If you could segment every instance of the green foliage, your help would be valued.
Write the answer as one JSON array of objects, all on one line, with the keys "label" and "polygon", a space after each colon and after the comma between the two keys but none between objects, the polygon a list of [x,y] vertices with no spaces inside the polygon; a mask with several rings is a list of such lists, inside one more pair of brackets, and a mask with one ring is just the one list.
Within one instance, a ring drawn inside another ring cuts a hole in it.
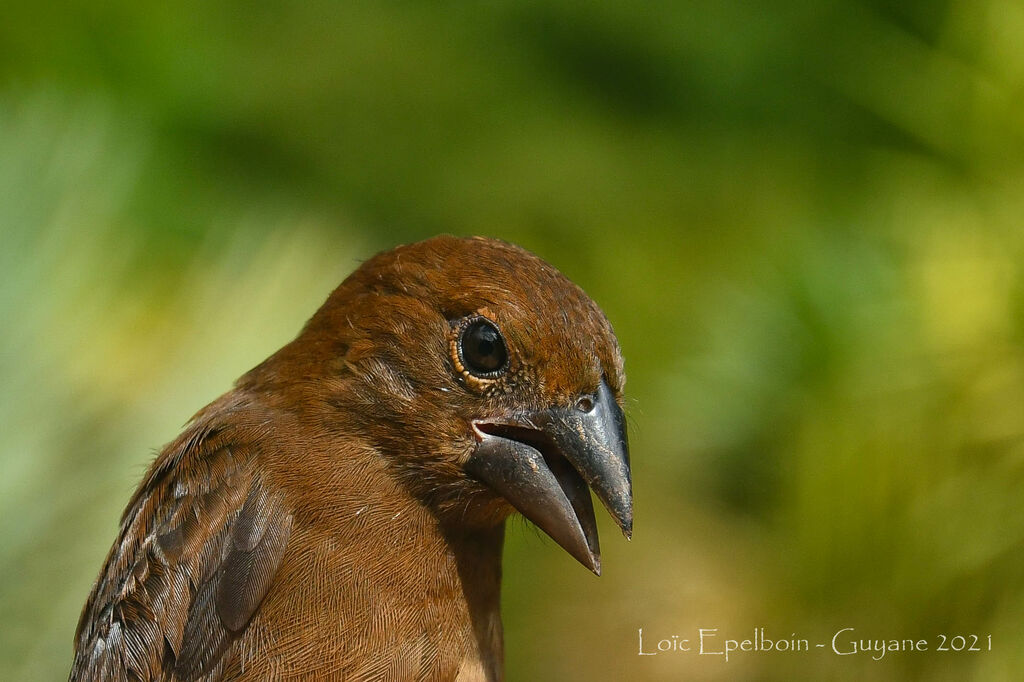
[{"label": "green foliage", "polygon": [[[794,679],[1007,679],[1023,668],[1024,570],[1024,202],[1024,10],[1009,0],[645,3],[497,2],[475,5],[396,2],[206,3],[187,8],[116,0],[30,4],[6,9],[0,37],[0,437],[0,678],[56,679],[68,669],[76,616],[116,531],[117,516],[153,453],[193,412],[290,337],[340,279],[376,250],[440,232],[489,234],[521,243],[558,266],[600,301],[619,333],[627,360],[637,509],[635,540],[627,545],[605,524],[605,575],[597,582],[535,533],[513,526],[507,558],[505,605],[510,679]],[[938,634],[993,634],[992,653],[867,656],[748,654],[726,663],[690,655],[636,656],[636,629],[665,636],[713,626],[741,638],[757,627],[824,640],[848,625],[874,638],[934,638]]]}]

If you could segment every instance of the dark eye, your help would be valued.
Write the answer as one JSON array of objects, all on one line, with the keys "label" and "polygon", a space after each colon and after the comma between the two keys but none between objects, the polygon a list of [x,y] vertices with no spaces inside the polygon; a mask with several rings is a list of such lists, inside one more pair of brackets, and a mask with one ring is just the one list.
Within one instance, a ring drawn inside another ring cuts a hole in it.
[{"label": "dark eye", "polygon": [[500,332],[494,324],[485,319],[477,319],[472,321],[464,328],[459,341],[459,348],[460,358],[465,369],[476,376],[485,377],[492,377],[498,374],[505,368],[508,359],[506,347]]}]

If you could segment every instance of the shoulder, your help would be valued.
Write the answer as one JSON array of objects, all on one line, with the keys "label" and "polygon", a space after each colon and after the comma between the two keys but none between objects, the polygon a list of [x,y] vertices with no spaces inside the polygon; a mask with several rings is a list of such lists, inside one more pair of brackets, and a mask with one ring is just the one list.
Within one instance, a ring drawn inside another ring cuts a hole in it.
[{"label": "shoulder", "polygon": [[257,463],[273,422],[245,397],[232,392],[203,410],[186,430],[159,455],[125,510],[118,535],[83,610],[76,635],[72,680],[99,680],[214,679],[232,642],[245,628],[271,585],[290,535],[292,520],[282,501],[263,484]]}]

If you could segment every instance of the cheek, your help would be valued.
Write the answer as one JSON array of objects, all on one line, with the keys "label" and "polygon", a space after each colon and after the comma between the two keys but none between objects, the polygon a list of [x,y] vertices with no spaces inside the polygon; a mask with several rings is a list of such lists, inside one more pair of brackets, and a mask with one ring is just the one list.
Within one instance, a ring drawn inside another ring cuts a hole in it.
[{"label": "cheek", "polygon": [[391,336],[381,355],[391,372],[416,393],[421,395],[453,389],[455,385],[453,376],[454,371],[448,356],[446,329],[439,329],[435,326],[421,326],[407,329],[407,333]]},{"label": "cheek", "polygon": [[477,443],[475,438],[471,433],[465,432],[453,439],[452,443],[453,449],[452,448],[453,462],[461,472],[466,462],[476,449]]}]

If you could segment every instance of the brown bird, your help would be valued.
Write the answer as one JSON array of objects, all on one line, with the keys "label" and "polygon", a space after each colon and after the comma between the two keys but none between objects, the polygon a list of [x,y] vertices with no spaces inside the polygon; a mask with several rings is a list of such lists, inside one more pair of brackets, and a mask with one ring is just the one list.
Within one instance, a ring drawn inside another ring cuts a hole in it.
[{"label": "brown bird", "polygon": [[504,521],[516,508],[595,574],[600,572],[598,538],[589,485],[628,537],[632,527],[631,482],[621,401],[624,376],[618,343],[603,313],[587,295],[544,261],[516,246],[490,239],[441,237],[382,253],[363,264],[335,290],[295,339],[238,380],[232,390],[196,414],[185,431],[161,452],[126,508],[117,540],[81,613],[70,680],[500,680],[504,672],[499,598]]}]

